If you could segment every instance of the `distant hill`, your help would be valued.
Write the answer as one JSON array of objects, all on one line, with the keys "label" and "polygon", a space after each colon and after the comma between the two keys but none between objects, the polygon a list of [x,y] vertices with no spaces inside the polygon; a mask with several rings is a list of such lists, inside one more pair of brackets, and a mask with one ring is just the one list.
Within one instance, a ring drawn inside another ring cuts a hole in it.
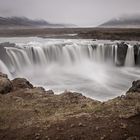
[{"label": "distant hill", "polygon": [[123,16],[119,18],[115,19],[112,19],[100,25],[99,27],[103,27],[114,28],[140,28],[140,15],[134,15],[132,16]]},{"label": "distant hill", "polygon": [[69,27],[74,26],[76,25],[66,24],[56,24],[50,23],[44,20],[34,20],[24,17],[0,17],[0,28],[5,28],[5,27],[9,28],[24,27],[35,27],[33,28],[38,27],[53,27],[51,28],[56,27],[60,28],[63,27]]}]

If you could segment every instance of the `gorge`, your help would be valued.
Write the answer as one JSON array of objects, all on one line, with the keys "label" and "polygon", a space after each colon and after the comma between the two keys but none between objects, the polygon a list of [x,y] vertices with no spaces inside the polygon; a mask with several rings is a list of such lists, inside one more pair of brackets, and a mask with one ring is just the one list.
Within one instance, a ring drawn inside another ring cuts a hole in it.
[{"label": "gorge", "polygon": [[35,85],[42,86],[47,89],[51,89],[56,92],[61,92],[65,90],[80,92],[87,96],[100,100],[107,100],[122,94],[130,87],[132,81],[140,78],[139,66],[140,64],[140,47],[139,42],[130,41],[120,42],[122,41],[88,40],[82,39],[78,40],[74,39],[45,39],[34,37],[28,38],[3,38],[0,40],[1,52],[0,71],[8,74],[11,79],[18,77],[25,77]]}]

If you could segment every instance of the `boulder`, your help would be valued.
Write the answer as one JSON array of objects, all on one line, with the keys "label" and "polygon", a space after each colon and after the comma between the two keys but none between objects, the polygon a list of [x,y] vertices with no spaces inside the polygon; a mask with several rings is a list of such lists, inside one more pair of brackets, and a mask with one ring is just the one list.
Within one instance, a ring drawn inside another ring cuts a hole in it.
[{"label": "boulder", "polygon": [[12,83],[7,77],[7,75],[0,73],[0,94],[5,94],[9,92],[13,89]]},{"label": "boulder", "polygon": [[13,83],[14,90],[20,89],[24,89],[27,88],[32,89],[33,87],[33,86],[30,82],[23,78],[17,78],[13,80],[12,81],[12,85]]},{"label": "boulder", "polygon": [[133,81],[132,86],[128,91],[129,92],[140,92],[140,80],[136,80],[138,81]]},{"label": "boulder", "polygon": [[54,95],[54,94],[53,90],[48,90],[47,89],[46,94],[53,95]]},{"label": "boulder", "polygon": [[11,96],[12,96],[24,99],[25,100],[35,100],[43,97],[43,95],[44,97],[46,92],[43,88],[39,87],[36,87],[32,88],[18,88],[13,90],[15,91],[11,92]]}]

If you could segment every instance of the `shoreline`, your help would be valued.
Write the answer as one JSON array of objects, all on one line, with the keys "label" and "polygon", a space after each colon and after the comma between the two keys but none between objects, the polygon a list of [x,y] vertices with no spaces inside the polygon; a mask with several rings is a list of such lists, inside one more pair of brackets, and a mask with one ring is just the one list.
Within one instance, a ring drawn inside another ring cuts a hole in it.
[{"label": "shoreline", "polygon": [[94,140],[124,140],[139,140],[140,136],[139,129],[140,131],[140,80],[132,82],[132,87],[127,91],[125,95],[119,96],[113,99],[103,102],[88,98],[79,93],[66,91],[58,95],[54,94],[53,90],[46,91],[41,87],[34,87],[30,82],[23,78],[17,78],[10,81],[7,76],[7,75],[0,73],[0,139],[7,140],[25,140],[29,139],[42,140]]}]

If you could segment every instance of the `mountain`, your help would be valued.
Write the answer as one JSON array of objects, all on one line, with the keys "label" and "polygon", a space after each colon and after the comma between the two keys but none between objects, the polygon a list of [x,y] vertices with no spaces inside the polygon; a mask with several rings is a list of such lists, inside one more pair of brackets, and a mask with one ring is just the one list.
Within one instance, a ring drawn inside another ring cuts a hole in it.
[{"label": "mountain", "polygon": [[131,16],[133,15],[130,16],[126,15],[119,18],[115,19],[112,19],[100,25],[99,27],[115,28],[140,28],[140,15],[135,15]]},{"label": "mountain", "polygon": [[0,27],[3,28],[7,27],[9,28],[24,27],[34,27],[32,28],[39,27],[52,27],[50,28],[57,27],[59,28],[64,27],[68,27],[73,26],[75,25],[61,24],[56,24],[50,23],[44,20],[35,20],[24,17],[0,17]]}]

